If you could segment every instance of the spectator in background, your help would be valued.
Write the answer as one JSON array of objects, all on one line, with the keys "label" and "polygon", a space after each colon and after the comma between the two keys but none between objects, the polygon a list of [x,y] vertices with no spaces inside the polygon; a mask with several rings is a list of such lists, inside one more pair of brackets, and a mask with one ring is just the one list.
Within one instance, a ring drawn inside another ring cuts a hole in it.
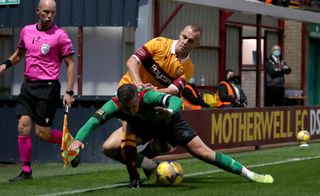
[{"label": "spectator in background", "polygon": [[231,70],[226,70],[225,73],[225,81],[221,81],[218,86],[218,92],[219,98],[218,103],[218,107],[222,108],[237,107],[245,107],[247,104],[247,98],[240,86],[240,80],[239,76],[235,76],[233,71]]},{"label": "spectator in background", "polygon": [[180,96],[183,100],[183,109],[188,109],[195,110],[205,108],[209,108],[210,106],[206,103],[204,101],[202,97],[196,88],[195,83],[195,79],[193,78],[191,78],[184,88],[180,91]]},{"label": "spectator in background", "polygon": [[285,79],[284,76],[285,74],[289,74],[291,73],[291,69],[287,64],[284,59],[281,59],[281,50],[280,46],[276,45],[272,47],[272,54],[267,60],[265,64],[266,79],[265,84],[265,106],[282,106],[284,103],[284,92],[285,94],[284,83]]},{"label": "spectator in background", "polygon": [[279,6],[288,7],[290,5],[290,1],[292,0],[260,0],[258,1],[265,2],[267,4],[271,4]]}]

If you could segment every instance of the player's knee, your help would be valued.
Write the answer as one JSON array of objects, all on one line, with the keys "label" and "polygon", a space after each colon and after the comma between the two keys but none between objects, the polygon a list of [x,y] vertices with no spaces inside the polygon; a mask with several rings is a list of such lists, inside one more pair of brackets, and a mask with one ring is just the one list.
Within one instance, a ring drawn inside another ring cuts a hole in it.
[{"label": "player's knee", "polygon": [[48,130],[45,128],[41,128],[37,127],[36,130],[36,137],[40,139],[41,140],[46,141],[50,140],[51,135],[50,130]]},{"label": "player's knee", "polygon": [[114,159],[112,160],[118,161],[124,164],[125,164],[125,163],[122,156],[121,149],[122,148],[105,148],[104,144],[102,147],[102,150],[103,154],[109,158]]},{"label": "player's knee", "polygon": [[110,158],[118,161],[118,158],[116,157],[122,156],[120,151],[115,149],[106,149],[103,147],[102,146],[102,151],[104,155]]},{"label": "player's knee", "polygon": [[18,125],[18,129],[19,135],[26,136],[26,135],[30,135],[31,131],[31,125],[30,125],[27,123],[19,123]]},{"label": "player's knee", "polygon": [[107,156],[108,156],[109,152],[109,151],[104,145],[103,143],[102,148],[102,153]]},{"label": "player's knee", "polygon": [[102,146],[102,150],[103,154],[104,154],[109,157],[111,157],[115,154],[115,150],[109,143],[105,142]]},{"label": "player's knee", "polygon": [[40,139],[41,140],[45,141],[49,140],[46,138],[44,133],[40,131],[38,132],[36,132],[36,137]]},{"label": "player's knee", "polygon": [[116,151],[121,148],[120,145],[121,141],[121,137],[122,133],[121,129],[117,129],[119,130],[114,131],[104,143],[103,142],[102,148],[102,152],[107,156],[112,156],[115,152]]}]

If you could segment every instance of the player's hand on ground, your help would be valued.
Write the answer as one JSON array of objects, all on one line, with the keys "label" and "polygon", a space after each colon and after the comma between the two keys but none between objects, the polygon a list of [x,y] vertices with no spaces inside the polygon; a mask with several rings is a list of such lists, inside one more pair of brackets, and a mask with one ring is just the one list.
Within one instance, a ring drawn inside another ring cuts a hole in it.
[{"label": "player's hand on ground", "polygon": [[171,109],[169,109],[161,107],[155,107],[156,111],[156,114],[161,118],[167,118],[172,116],[173,112]]},{"label": "player's hand on ground", "polygon": [[0,67],[0,73],[4,72],[6,68],[6,65],[5,64],[1,64]]},{"label": "player's hand on ground", "polygon": [[68,106],[70,108],[75,99],[74,98],[74,97],[68,94],[65,94],[63,98],[63,106]]},{"label": "player's hand on ground", "polygon": [[68,151],[75,151],[80,148],[83,149],[85,146],[82,142],[78,140],[74,140],[69,147]]}]

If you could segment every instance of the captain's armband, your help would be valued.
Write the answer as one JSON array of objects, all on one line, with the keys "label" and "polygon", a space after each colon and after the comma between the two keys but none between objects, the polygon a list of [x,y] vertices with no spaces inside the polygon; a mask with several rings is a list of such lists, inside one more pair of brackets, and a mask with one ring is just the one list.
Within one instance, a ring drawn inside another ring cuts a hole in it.
[{"label": "captain's armband", "polygon": [[97,119],[100,123],[101,125],[104,121],[105,123],[105,117],[104,119],[105,111],[102,109],[97,110],[94,114],[93,117]]},{"label": "captain's armband", "polygon": [[170,86],[173,86],[177,88],[178,92],[179,92],[185,87],[186,83],[186,81],[181,77],[178,78],[174,81],[173,82]]}]

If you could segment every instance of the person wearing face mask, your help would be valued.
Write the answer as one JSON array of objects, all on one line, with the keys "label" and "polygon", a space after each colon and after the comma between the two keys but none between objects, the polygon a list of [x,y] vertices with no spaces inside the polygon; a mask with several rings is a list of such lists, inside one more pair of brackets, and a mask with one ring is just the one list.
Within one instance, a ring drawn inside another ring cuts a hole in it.
[{"label": "person wearing face mask", "polygon": [[266,79],[265,84],[265,106],[281,106],[285,103],[283,103],[284,99],[284,91],[285,93],[284,84],[285,79],[284,76],[285,74],[289,74],[291,73],[291,69],[287,64],[284,59],[281,58],[281,50],[280,46],[276,45],[272,47],[272,54],[267,60],[265,64]]},{"label": "person wearing face mask", "polygon": [[220,108],[241,107],[245,107],[247,104],[247,98],[240,86],[240,78],[237,76],[235,76],[233,71],[231,70],[226,70],[225,73],[225,81],[221,81],[218,86],[218,92],[219,98],[217,106]]},{"label": "person wearing face mask", "polygon": [[185,87],[180,92],[180,96],[183,100],[183,109],[195,110],[205,108],[209,108],[210,106],[206,103],[204,101],[196,88],[195,83],[195,78],[192,77],[188,82]]}]

